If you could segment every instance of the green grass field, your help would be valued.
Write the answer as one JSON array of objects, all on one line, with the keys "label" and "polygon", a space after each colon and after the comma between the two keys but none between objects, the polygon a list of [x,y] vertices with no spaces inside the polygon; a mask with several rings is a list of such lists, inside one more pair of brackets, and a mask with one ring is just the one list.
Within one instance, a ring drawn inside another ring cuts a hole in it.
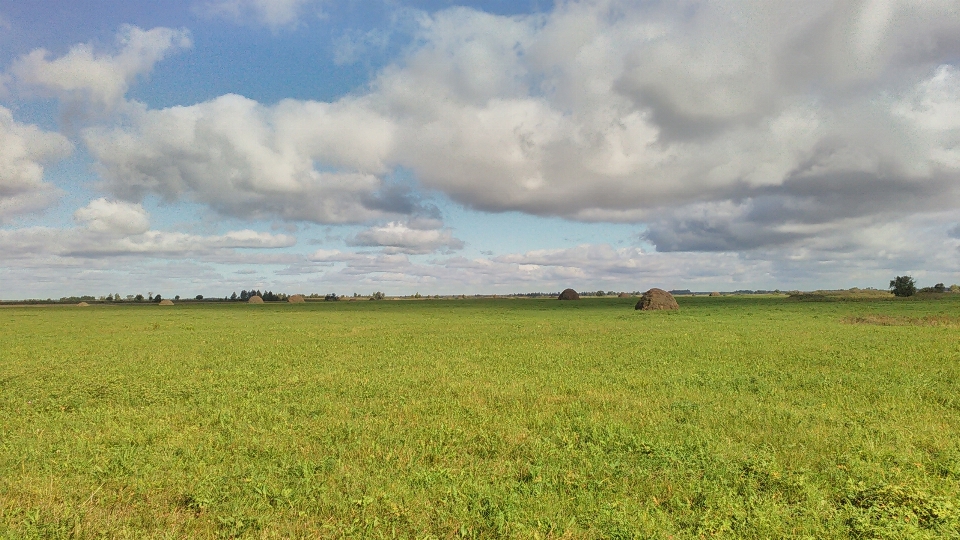
[{"label": "green grass field", "polygon": [[780,297],[682,298],[679,313],[640,313],[631,308],[636,299],[383,301],[263,305],[225,304],[0,308],[0,538],[358,538],[960,538],[960,294],[939,299],[850,302],[801,302]]}]

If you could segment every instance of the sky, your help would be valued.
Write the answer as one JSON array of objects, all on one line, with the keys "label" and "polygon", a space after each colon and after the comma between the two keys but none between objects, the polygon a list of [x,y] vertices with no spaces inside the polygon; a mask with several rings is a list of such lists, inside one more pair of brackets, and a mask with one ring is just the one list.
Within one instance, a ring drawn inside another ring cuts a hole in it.
[{"label": "sky", "polygon": [[960,283],[960,0],[658,0],[530,1],[272,0],[0,0],[0,299],[141,294],[224,296],[247,288],[293,293],[482,294],[574,290],[642,291],[652,287],[695,290],[884,288],[897,275],[912,275],[921,286]]}]

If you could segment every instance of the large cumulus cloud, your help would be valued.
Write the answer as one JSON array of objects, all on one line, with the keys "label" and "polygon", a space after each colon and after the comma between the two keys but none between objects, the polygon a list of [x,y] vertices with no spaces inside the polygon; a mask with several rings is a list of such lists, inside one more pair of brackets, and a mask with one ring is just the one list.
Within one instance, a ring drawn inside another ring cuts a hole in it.
[{"label": "large cumulus cloud", "polygon": [[240,96],[228,95],[192,106],[153,110],[141,107],[127,113],[132,127],[92,128],[85,132],[86,145],[98,160],[105,190],[133,202],[152,192],[172,201],[185,197],[207,204],[224,214],[247,218],[279,218],[327,223],[351,223],[400,214],[411,214],[420,207],[406,188],[383,180],[389,166],[384,162],[394,143],[394,126],[359,100],[344,99],[334,104],[286,100],[269,107]]}]

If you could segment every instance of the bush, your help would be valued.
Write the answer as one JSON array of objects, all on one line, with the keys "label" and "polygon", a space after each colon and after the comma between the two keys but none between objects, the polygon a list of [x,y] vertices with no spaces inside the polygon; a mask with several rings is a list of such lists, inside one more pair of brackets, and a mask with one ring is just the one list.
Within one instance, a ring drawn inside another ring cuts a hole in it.
[{"label": "bush", "polygon": [[891,280],[889,286],[894,295],[898,297],[908,297],[914,295],[916,292],[916,285],[914,279],[910,276],[898,276],[893,280]]}]

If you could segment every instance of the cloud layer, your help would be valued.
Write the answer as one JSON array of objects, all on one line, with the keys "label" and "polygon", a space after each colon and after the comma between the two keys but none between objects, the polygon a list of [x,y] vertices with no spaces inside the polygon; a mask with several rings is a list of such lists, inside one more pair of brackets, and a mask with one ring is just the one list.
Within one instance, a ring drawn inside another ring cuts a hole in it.
[{"label": "cloud layer", "polygon": [[203,202],[227,215],[336,223],[361,222],[418,211],[408,197],[384,194],[385,178],[400,167],[412,171],[422,187],[444,193],[458,203],[490,212],[514,211],[581,220],[648,222],[648,238],[664,250],[736,250],[781,245],[837,228],[847,219],[862,218],[874,223],[957,206],[960,168],[958,70],[949,63],[960,51],[960,17],[943,17],[958,10],[956,2],[813,2],[800,7],[791,2],[748,2],[734,9],[722,3],[648,4],[609,1],[564,3],[547,15],[504,17],[458,7],[422,17],[416,46],[377,76],[369,91],[331,103],[288,100],[269,107],[231,94],[194,106],[135,112],[123,127],[88,131],[85,141],[99,162],[107,190],[133,202],[148,193]]},{"label": "cloud layer", "polygon": [[346,241],[347,245],[367,247],[380,247],[384,253],[428,254],[439,250],[448,251],[454,251],[464,248],[464,242],[454,237],[451,230],[442,228],[442,224],[439,220],[423,219],[418,219],[407,222],[390,222],[383,226],[375,226],[360,232]]},{"label": "cloud layer", "polygon": [[0,249],[10,265],[14,260],[37,261],[53,256],[70,259],[134,256],[139,259],[148,258],[164,259],[190,257],[213,260],[229,255],[234,249],[253,248],[284,248],[293,246],[297,241],[289,235],[264,233],[250,230],[231,231],[221,235],[203,236],[185,233],[151,230],[148,215],[141,205],[109,200],[101,198],[76,211],[74,216],[79,225],[72,228],[32,227],[0,231]]},{"label": "cloud layer", "polygon": [[[294,238],[245,230],[207,237],[151,230],[143,200],[199,202],[222,216],[243,220],[364,226],[343,243],[357,251],[322,250],[310,257],[288,254],[271,260],[289,266],[286,275],[322,275],[333,283],[446,284],[495,288],[578,283],[624,284],[650,278],[678,286],[702,283],[805,283],[806,275],[846,283],[906,270],[957,275],[960,166],[960,4],[955,0],[812,0],[644,2],[599,0],[562,2],[545,14],[501,16],[461,7],[403,16],[417,25],[407,47],[365,85],[332,102],[292,99],[267,104],[235,94],[158,110],[128,99],[129,88],[165,57],[193,45],[186,29],[122,27],[114,50],[104,52],[80,43],[58,58],[39,48],[15,61],[3,78],[17,97],[53,96],[69,107],[92,111],[76,138],[95,163],[97,199],[74,213],[77,227],[0,230],[0,246],[32,265],[31,250],[45,257],[88,258],[142,254],[175,259],[214,250],[224,261],[238,256],[237,248],[291,246]],[[637,243],[657,252],[598,244],[476,258],[454,254],[466,246],[430,203],[432,197],[487,213],[512,212],[590,222],[637,223]],[[50,206],[59,192],[43,175],[43,166],[70,154],[73,145],[63,136],[15,121],[10,110],[0,107],[0,223]],[[204,4],[206,11],[279,29],[294,26],[310,1],[219,0]],[[334,61],[349,64],[364,47],[385,47],[374,32],[342,45]]]}]

